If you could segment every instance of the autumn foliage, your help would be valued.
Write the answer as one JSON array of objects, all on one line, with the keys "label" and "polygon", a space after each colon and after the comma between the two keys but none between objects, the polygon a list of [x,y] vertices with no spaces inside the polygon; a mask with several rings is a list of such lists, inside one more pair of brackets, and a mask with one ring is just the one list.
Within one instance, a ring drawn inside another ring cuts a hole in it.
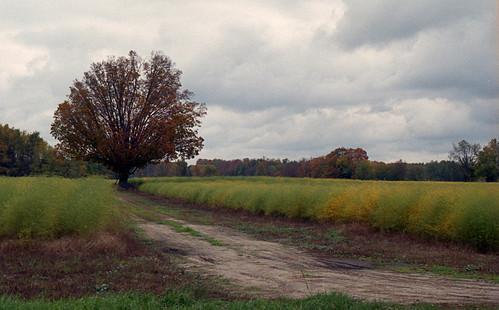
[{"label": "autumn foliage", "polygon": [[67,100],[60,104],[55,113],[51,131],[52,135],[60,141],[58,148],[76,159],[89,160],[104,164],[119,175],[120,186],[126,186],[128,178],[136,169],[146,166],[148,163],[179,158],[187,159],[197,155],[203,145],[203,139],[197,135],[200,119],[206,112],[205,105],[190,100],[193,94],[187,90],[181,90],[180,76],[182,72],[175,68],[171,60],[159,52],[151,54],[150,59],[143,60],[132,50],[127,57],[110,58],[106,61],[92,64],[89,71],[85,72],[82,80],[75,80]]}]

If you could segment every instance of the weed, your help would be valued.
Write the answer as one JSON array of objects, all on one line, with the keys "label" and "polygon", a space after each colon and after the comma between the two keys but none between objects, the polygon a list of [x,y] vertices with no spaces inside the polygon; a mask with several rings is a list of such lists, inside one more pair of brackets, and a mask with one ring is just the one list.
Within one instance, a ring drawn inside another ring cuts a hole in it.
[{"label": "weed", "polygon": [[345,237],[341,235],[342,231],[340,230],[329,229],[324,235],[324,237],[328,240],[333,243],[340,243],[346,240],[346,237]]},{"label": "weed", "polygon": [[98,294],[106,293],[110,292],[111,289],[109,285],[110,284],[105,284],[95,285],[94,288]]},{"label": "weed", "polygon": [[456,269],[451,267],[434,265],[430,268],[431,272],[437,274],[441,275],[452,276],[457,274],[457,270]]},{"label": "weed", "polygon": [[480,270],[480,267],[477,266],[473,264],[471,264],[467,265],[464,269],[465,271],[470,272],[474,272]]}]

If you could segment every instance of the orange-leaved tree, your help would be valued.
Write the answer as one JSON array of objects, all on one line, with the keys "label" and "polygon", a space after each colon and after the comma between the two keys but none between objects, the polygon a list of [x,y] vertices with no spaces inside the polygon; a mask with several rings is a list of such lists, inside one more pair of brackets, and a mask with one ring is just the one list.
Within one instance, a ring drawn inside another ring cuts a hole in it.
[{"label": "orange-leaved tree", "polygon": [[159,52],[152,52],[150,59],[143,60],[132,50],[127,57],[111,57],[104,61],[92,64],[89,71],[84,73],[82,80],[75,80],[71,87],[67,100],[60,104],[54,115],[54,121],[51,127],[51,134],[59,141],[57,148],[74,158],[93,161],[104,164],[117,174],[120,186],[127,188],[129,176],[149,163],[179,158],[186,159],[192,158],[199,153],[203,145],[203,139],[197,135],[201,117],[207,113],[205,105],[191,100],[193,93],[187,90],[181,90],[180,72],[168,57]]}]

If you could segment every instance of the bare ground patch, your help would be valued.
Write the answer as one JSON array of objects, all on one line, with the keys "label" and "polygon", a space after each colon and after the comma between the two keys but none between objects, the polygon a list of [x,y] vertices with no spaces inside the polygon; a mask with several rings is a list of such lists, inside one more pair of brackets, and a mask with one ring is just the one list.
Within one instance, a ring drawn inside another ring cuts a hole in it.
[{"label": "bare ground patch", "polygon": [[[180,233],[170,226],[138,219],[138,224],[149,238],[159,241],[165,252],[178,253],[182,256],[183,265],[190,268],[195,268],[203,273],[222,277],[246,291],[268,297],[304,297],[321,292],[338,291],[360,298],[392,301],[407,304],[422,302],[459,305],[468,304],[484,304],[495,305],[499,304],[499,284],[474,279],[458,280],[427,274],[398,273],[375,268],[372,264],[351,259],[337,259],[328,257],[318,258],[297,248],[283,245],[279,243],[255,239],[248,235],[226,227],[190,223],[157,213],[158,218],[179,223],[203,234],[197,237],[187,233]],[[148,208],[136,200],[130,199],[130,196],[120,196],[123,200],[137,208]],[[206,240],[206,236],[222,242],[224,246],[216,246]]]}]

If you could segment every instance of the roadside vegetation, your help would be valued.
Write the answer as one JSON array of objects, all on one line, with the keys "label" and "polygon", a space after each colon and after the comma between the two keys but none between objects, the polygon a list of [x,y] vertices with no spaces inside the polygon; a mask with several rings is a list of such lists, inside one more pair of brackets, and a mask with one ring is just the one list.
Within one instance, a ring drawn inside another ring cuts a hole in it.
[{"label": "roadside vegetation", "polygon": [[258,177],[254,178],[242,178],[212,177],[210,178],[153,178],[131,179],[133,183],[142,191],[171,198],[178,198],[194,203],[208,205],[215,208],[225,207],[237,210],[244,210],[259,214],[324,222],[346,223],[351,222],[362,223],[386,232],[407,233],[429,239],[452,241],[471,244],[481,251],[497,251],[499,247],[499,186],[494,183],[399,182],[387,182],[340,180],[326,180]]}]

